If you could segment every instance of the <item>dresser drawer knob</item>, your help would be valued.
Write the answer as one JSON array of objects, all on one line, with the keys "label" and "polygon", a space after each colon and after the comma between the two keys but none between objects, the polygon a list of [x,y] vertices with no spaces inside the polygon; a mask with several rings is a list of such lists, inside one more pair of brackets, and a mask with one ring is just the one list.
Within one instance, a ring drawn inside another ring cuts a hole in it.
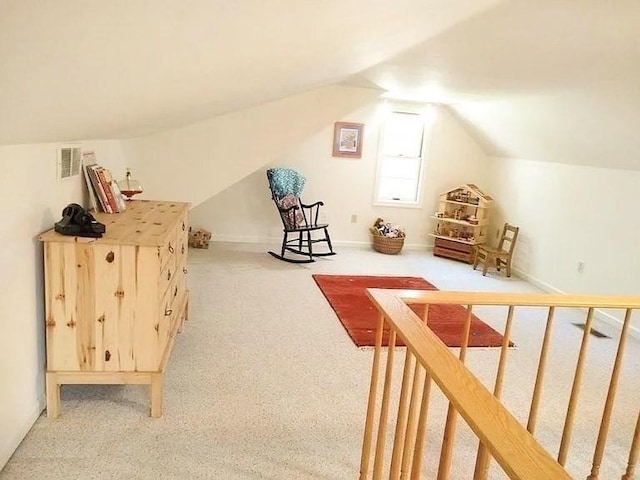
[{"label": "dresser drawer knob", "polygon": [[174,247],[170,244],[169,245],[168,249],[171,254],[173,254],[175,251]]},{"label": "dresser drawer knob", "polygon": [[165,309],[165,316],[170,316],[172,313],[172,309]]},{"label": "dresser drawer knob", "polygon": [[185,267],[183,267],[183,273],[186,274],[188,273],[188,269]]}]

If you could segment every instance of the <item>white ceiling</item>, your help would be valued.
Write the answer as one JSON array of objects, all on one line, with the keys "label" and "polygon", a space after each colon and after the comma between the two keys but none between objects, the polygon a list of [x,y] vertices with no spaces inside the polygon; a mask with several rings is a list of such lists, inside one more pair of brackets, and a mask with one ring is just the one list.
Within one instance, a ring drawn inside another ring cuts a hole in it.
[{"label": "white ceiling", "polygon": [[489,5],[497,3],[493,0],[297,0],[0,0],[0,140],[0,144],[134,136],[185,124],[335,82],[386,59],[438,33]]},{"label": "white ceiling", "polygon": [[180,126],[331,83],[341,82],[383,88],[395,96],[448,104],[491,155],[640,170],[640,133],[640,0],[515,0],[243,0],[55,0],[0,0],[0,144],[31,143],[84,139],[130,137]]},{"label": "white ceiling", "polygon": [[617,168],[640,169],[640,1],[634,0],[524,0],[504,2],[393,58],[368,69],[351,79],[350,83],[376,86],[388,90],[393,96],[439,102],[449,105],[483,144],[489,155]]}]

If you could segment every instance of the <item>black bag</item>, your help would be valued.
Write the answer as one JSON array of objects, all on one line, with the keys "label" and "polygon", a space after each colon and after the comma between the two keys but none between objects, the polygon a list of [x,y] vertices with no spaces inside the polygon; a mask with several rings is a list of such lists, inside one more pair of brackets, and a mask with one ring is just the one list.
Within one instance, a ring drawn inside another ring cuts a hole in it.
[{"label": "black bag", "polygon": [[55,231],[63,235],[100,238],[106,230],[105,225],[97,221],[92,214],[86,211],[78,204],[73,203],[66,206],[62,212],[62,219],[55,223]]}]

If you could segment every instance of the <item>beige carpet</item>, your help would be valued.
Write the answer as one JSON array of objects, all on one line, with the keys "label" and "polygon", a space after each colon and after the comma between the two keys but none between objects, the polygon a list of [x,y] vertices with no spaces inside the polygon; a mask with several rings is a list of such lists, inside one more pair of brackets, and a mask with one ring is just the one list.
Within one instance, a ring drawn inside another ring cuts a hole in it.
[{"label": "beige carpet", "polygon": [[[188,280],[191,293],[191,318],[177,341],[167,370],[164,417],[155,420],[148,417],[148,388],[140,386],[62,386],[62,416],[50,421],[43,413],[0,475],[0,479],[262,479],[310,479],[343,480],[357,478],[372,350],[355,348],[312,278],[311,273],[423,276],[443,290],[538,291],[521,280],[474,272],[470,266],[419,252],[406,251],[397,256],[387,256],[365,249],[339,248],[337,256],[304,266],[287,264],[266,255],[266,246],[213,244],[210,250],[191,250]],[[562,426],[558,414],[566,404],[566,373],[576,363],[571,353],[582,332],[571,324],[576,316],[568,311],[559,316],[556,332],[562,337],[554,355],[554,374],[550,378],[540,437],[551,446]],[[517,348],[512,351],[506,388],[508,404],[524,417],[527,411],[528,387],[541,331],[532,327],[538,313],[527,311],[517,320],[513,334]],[[592,450],[583,444],[593,433],[602,404],[596,395],[582,411],[569,466],[584,478]],[[624,373],[626,410],[635,416],[640,385],[640,348],[636,340],[630,342],[627,367]],[[453,479],[469,479],[476,443],[464,428],[459,428]],[[587,383],[602,380],[613,341],[593,339]],[[425,468],[431,479],[440,443],[444,402],[435,402],[430,423],[429,452]],[[496,350],[478,349],[469,353],[468,361],[480,378],[488,378],[496,368]],[[612,432],[616,440],[610,449],[623,464],[633,419],[623,417]],[[478,310],[479,317],[499,330],[504,312]],[[491,478],[503,478],[502,474],[494,472]]]}]

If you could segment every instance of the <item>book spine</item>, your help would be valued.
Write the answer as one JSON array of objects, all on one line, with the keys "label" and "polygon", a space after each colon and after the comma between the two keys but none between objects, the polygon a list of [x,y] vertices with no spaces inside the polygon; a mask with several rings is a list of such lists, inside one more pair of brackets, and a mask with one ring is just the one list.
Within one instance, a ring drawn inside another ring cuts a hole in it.
[{"label": "book spine", "polygon": [[103,167],[97,170],[99,180],[105,192],[111,212],[108,213],[119,213],[119,209],[112,190],[110,182],[107,180],[107,176]]},{"label": "book spine", "polygon": [[96,183],[98,191],[98,195],[103,208],[103,211],[107,213],[113,213],[110,206],[106,193],[100,179],[98,172],[100,167],[94,166],[92,168],[92,172],[95,178]]},{"label": "book spine", "polygon": [[126,209],[126,203],[122,194],[120,190],[117,182],[112,180],[111,184],[115,199],[118,206],[119,213],[120,212],[124,212]]},{"label": "book spine", "polygon": [[83,170],[85,182],[89,196],[90,205],[94,212],[99,212],[99,203],[96,196],[96,193],[93,186],[92,181],[89,174],[89,165],[83,165]]},{"label": "book spine", "polygon": [[105,202],[106,198],[101,190],[97,175],[95,171],[95,164],[85,166],[93,189],[101,209],[104,212],[108,212]]}]

